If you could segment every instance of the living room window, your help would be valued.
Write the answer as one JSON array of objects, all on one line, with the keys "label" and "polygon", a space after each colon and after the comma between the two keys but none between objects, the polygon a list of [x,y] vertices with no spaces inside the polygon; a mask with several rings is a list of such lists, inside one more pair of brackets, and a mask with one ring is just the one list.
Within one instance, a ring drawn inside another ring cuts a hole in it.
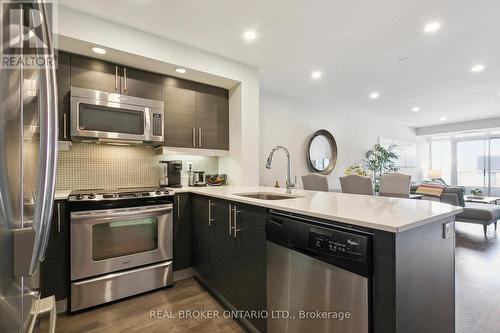
[{"label": "living room window", "polygon": [[457,173],[457,184],[465,187],[469,190],[478,188],[486,194],[487,188],[487,173],[488,169],[487,166],[488,162],[487,153],[487,140],[469,140],[467,141],[460,141],[456,142],[456,147],[457,155],[456,153]]},{"label": "living room window", "polygon": [[448,184],[456,186],[464,186],[469,194],[471,189],[480,189],[485,195],[494,196],[500,196],[500,137],[495,137],[484,135],[481,137],[470,137],[462,134],[458,134],[447,139],[443,139],[431,141],[430,146],[430,165],[432,170],[437,170],[441,173],[441,178]]},{"label": "living room window", "polygon": [[435,141],[431,143],[431,169],[440,171],[440,177],[448,184],[452,184],[452,146],[451,141],[440,140],[442,141]]}]

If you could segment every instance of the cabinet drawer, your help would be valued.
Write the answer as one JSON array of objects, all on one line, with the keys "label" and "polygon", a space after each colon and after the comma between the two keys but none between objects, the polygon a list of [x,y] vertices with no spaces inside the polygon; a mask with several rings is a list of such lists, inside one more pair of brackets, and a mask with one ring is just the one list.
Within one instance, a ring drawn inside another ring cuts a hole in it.
[{"label": "cabinet drawer", "polygon": [[77,311],[85,308],[131,296],[140,293],[164,287],[173,284],[172,260],[161,263],[135,269],[127,270],[98,277],[75,282],[71,284],[71,311]]}]

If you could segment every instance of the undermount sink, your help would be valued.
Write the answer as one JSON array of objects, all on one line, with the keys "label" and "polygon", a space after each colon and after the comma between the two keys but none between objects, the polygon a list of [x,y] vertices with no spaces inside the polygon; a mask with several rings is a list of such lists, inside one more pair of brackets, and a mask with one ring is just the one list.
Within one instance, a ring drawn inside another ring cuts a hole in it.
[{"label": "undermount sink", "polygon": [[290,199],[299,198],[300,196],[291,195],[287,194],[270,193],[262,192],[256,192],[252,193],[246,193],[236,194],[234,195],[245,197],[263,200],[279,200]]}]

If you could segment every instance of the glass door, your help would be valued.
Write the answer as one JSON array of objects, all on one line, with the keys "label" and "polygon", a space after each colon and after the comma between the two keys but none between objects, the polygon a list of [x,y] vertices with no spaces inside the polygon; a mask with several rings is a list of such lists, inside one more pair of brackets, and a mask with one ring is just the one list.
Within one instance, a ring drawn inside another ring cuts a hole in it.
[{"label": "glass door", "polygon": [[478,189],[482,191],[484,195],[489,195],[488,186],[489,188],[488,173],[489,168],[488,165],[489,161],[488,156],[488,140],[471,140],[469,141],[457,141],[456,150],[457,185],[466,187],[467,194],[474,189]]},{"label": "glass door", "polygon": [[490,156],[489,166],[490,170],[489,174],[490,196],[500,197],[500,138],[490,139],[490,152],[489,156]]},{"label": "glass door", "polygon": [[[431,170],[435,170],[439,173],[437,173],[436,178],[440,178],[447,184],[453,184],[452,169],[452,141],[437,141],[431,143]],[[429,178],[435,178],[433,175]]]}]

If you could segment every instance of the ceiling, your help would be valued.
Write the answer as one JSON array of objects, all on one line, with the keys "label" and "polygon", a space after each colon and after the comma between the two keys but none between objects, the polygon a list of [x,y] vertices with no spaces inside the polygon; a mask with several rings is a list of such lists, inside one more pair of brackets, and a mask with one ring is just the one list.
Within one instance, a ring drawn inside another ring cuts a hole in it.
[{"label": "ceiling", "polygon": [[[208,51],[259,68],[262,90],[302,100],[325,111],[353,112],[376,116],[414,127],[418,127],[443,123],[439,118],[446,117],[445,123],[500,116],[500,22],[498,15],[500,4],[497,0],[379,0],[272,0],[235,1],[231,0],[106,0],[59,0],[60,4],[125,25]],[[425,24],[432,21],[442,22],[442,28],[434,34],[424,34],[423,29]],[[250,29],[257,33],[257,39],[250,43],[242,38],[243,32]],[[487,67],[482,73],[472,73],[469,68],[476,63],[483,63]],[[313,80],[310,75],[313,70],[320,70],[324,76],[319,80]],[[368,97],[373,90],[381,95],[376,101]],[[420,108],[419,112],[410,111],[415,106]]]}]

